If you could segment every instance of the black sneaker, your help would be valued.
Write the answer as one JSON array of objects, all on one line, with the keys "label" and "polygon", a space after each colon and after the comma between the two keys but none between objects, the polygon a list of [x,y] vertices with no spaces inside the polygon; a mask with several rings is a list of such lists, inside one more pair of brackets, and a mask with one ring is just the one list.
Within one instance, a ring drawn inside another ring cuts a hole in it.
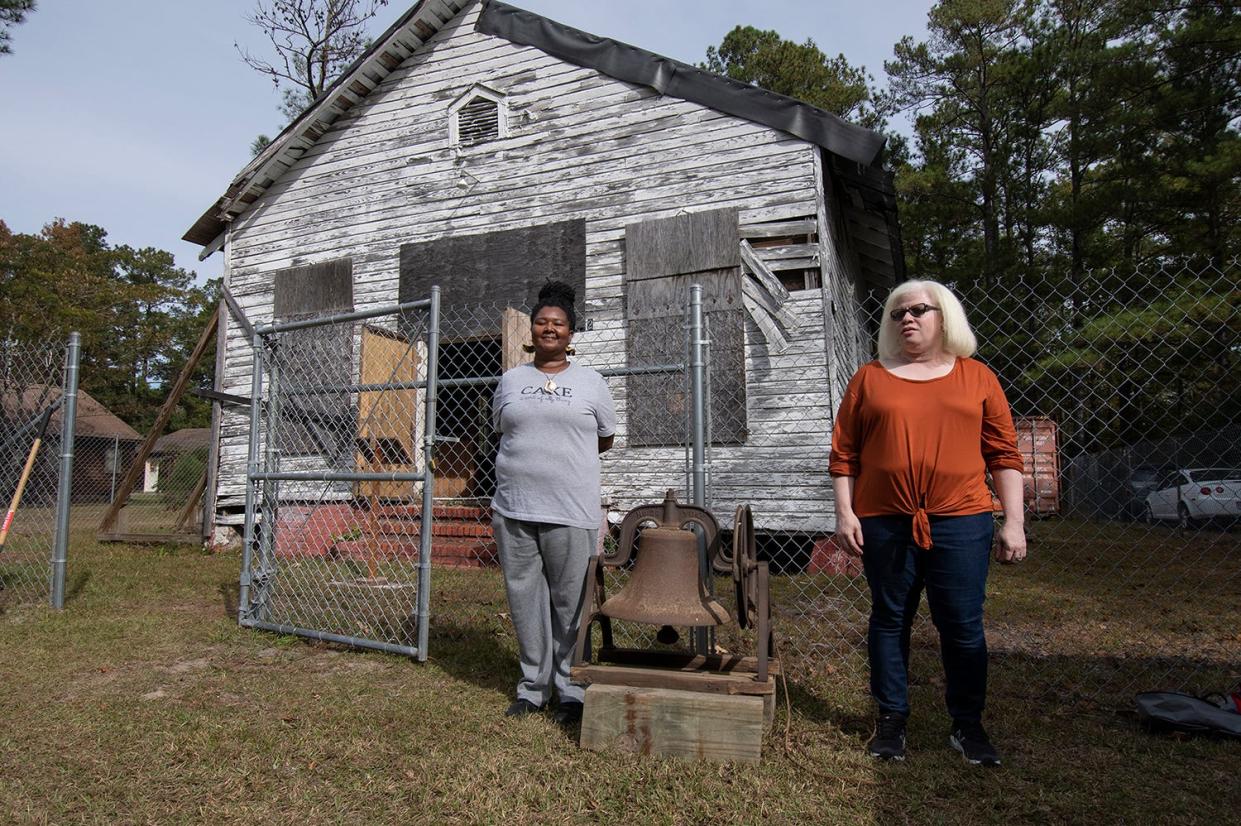
[{"label": "black sneaker", "polygon": [[521,717],[540,712],[543,708],[527,700],[519,698],[512,703],[505,712],[505,717]]},{"label": "black sneaker", "polygon": [[959,752],[968,763],[988,767],[1000,767],[1001,760],[996,749],[989,739],[980,722],[960,721],[954,724],[949,740],[951,746]]},{"label": "black sneaker", "polygon": [[895,713],[884,713],[877,718],[875,732],[867,746],[869,755],[876,758],[886,760],[905,760],[906,722],[905,716]]},{"label": "black sneaker", "polygon": [[553,720],[557,725],[568,727],[580,722],[583,714],[583,703],[578,701],[565,701],[560,703],[553,713]]}]

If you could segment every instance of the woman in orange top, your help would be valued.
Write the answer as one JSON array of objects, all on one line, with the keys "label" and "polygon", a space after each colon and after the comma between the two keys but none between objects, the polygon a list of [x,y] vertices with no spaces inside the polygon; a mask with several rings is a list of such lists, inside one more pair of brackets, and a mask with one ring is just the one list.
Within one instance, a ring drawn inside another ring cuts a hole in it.
[{"label": "woman in orange top", "polygon": [[852,554],[861,556],[872,599],[868,638],[872,693],[880,709],[876,729],[867,749],[873,757],[904,759],[910,631],[924,589],[941,642],[948,711],[953,721],[949,741],[971,763],[998,767],[1000,759],[980,723],[986,694],[987,656],[982,610],[994,530],[991,496],[984,475],[990,470],[1005,516],[996,544],[996,559],[1015,563],[1025,558],[1022,463],[1007,400],[993,372],[972,357],[977,345],[960,302],[945,286],[933,281],[912,281],[899,285],[886,300],[878,338],[879,359],[862,366],[849,382],[834,425],[830,469],[834,485],[838,535]]}]

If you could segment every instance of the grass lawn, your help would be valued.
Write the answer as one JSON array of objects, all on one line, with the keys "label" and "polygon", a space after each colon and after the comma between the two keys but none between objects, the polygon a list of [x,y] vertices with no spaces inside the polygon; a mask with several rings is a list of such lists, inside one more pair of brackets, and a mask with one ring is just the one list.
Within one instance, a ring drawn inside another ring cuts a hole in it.
[{"label": "grass lawn", "polygon": [[[1007,765],[991,773],[968,767],[947,747],[938,668],[932,650],[920,648],[915,662],[914,713],[910,729],[910,759],[903,764],[876,764],[861,751],[870,730],[870,703],[852,668],[829,669],[791,685],[792,719],[780,709],[760,766],[719,765],[579,751],[574,737],[544,718],[502,719],[517,668],[502,602],[476,602],[471,621],[434,624],[430,662],[342,649],[238,628],[233,617],[239,561],[235,555],[207,556],[196,551],[97,545],[85,540],[74,545],[66,612],[9,604],[0,615],[0,823],[301,823],[428,822],[830,823],[975,822],[1226,823],[1241,809],[1238,743],[1154,737],[1116,710],[1082,700],[1055,701],[1029,688],[1029,652],[996,655],[989,723]],[[1056,590],[1048,579],[1000,576],[1003,628],[1018,627],[1027,589]],[[446,588],[444,600],[466,598]]]}]

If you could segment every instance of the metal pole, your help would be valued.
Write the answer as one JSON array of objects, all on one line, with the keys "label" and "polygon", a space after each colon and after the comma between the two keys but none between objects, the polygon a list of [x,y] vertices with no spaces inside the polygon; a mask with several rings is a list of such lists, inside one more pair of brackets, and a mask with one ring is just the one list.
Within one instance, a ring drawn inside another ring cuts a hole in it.
[{"label": "metal pole", "polygon": [[114,436],[114,446],[112,456],[111,486],[110,491],[109,504],[113,503],[115,499],[116,479],[118,466],[120,462],[119,451],[119,433]]},{"label": "metal pole", "polygon": [[691,423],[692,469],[692,503],[700,507],[706,507],[705,487],[706,483],[705,451],[706,425],[705,402],[705,347],[707,343],[703,334],[702,288],[696,284],[690,287],[691,387],[692,416]]},{"label": "metal pole", "polygon": [[80,335],[77,331],[70,333],[65,365],[65,382],[63,395],[65,400],[62,424],[60,472],[58,483],[56,527],[52,565],[52,581],[51,606],[58,610],[63,609],[72,489],[77,398],[79,375]]},{"label": "metal pole", "polygon": [[434,470],[434,446],[435,442],[438,380],[438,357],[440,326],[440,288],[434,285],[431,289],[430,307],[428,319],[427,372],[424,424],[424,474],[423,483],[417,599],[418,626],[417,655],[418,661],[425,661],[428,655],[429,625],[429,593],[431,566],[433,518]]},{"label": "metal pole", "polygon": [[266,335],[318,327],[331,326],[383,316],[392,315],[429,307],[429,300],[418,300],[373,308],[368,310],[317,316],[313,318],[271,324],[257,327],[256,332]]},{"label": "metal pole", "polygon": [[[274,335],[268,338],[273,357],[266,364],[270,388],[266,412],[265,438],[263,447],[264,459],[263,470],[269,473],[279,472],[281,451],[278,434],[281,426],[281,395],[284,389],[281,384],[282,376],[281,363],[288,346],[281,346],[280,336]],[[259,532],[260,569],[264,577],[264,599],[260,600],[261,619],[266,619],[267,600],[274,568],[276,534],[279,505],[279,481],[268,478],[263,479],[263,491]]]},{"label": "metal pole", "polygon": [[261,418],[262,370],[262,337],[256,332],[252,338],[252,363],[249,441],[247,459],[247,473],[245,493],[245,518],[243,534],[243,553],[239,587],[238,614],[239,623],[244,625],[249,618],[249,591],[255,531],[255,476],[258,472],[259,441]]},{"label": "metal pole", "polygon": [[[690,288],[690,323],[689,327],[690,345],[691,425],[691,500],[694,505],[706,508],[705,489],[705,428],[704,397],[705,371],[702,298],[702,286],[694,283]],[[707,627],[697,627],[693,633],[695,651],[700,654],[709,654],[714,646],[713,635]],[[709,593],[714,589],[704,536],[699,538],[700,578],[704,583]]]}]

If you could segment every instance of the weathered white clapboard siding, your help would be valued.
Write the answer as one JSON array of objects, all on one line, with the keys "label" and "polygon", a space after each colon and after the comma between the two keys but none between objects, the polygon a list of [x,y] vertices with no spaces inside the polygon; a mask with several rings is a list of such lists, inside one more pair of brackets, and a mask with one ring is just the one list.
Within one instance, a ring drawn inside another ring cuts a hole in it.
[{"label": "weathered white clapboard siding", "polygon": [[[819,292],[794,293],[785,306],[795,322],[790,332],[790,349],[781,355],[769,356],[760,331],[752,322],[746,325],[748,439],[742,445],[714,445],[710,447],[710,498],[718,517],[728,522],[737,504],[751,503],[758,527],[771,530],[821,532],[832,531],[831,486],[827,471],[832,411],[828,403],[827,376]],[[684,448],[625,448],[623,412],[617,448],[603,459],[603,485],[618,509],[625,510],[649,499],[653,490],[684,487]],[[612,387],[620,411],[626,407],[624,380],[613,380]]]},{"label": "weathered white clapboard siding", "polygon": [[[823,266],[825,281],[856,266],[833,246],[832,225],[819,198],[819,149],[784,133],[570,65],[537,50],[475,33],[476,6],[447,25],[363,100],[335,121],[230,228],[226,257],[227,283],[253,323],[271,321],[273,273],[286,267],[344,257],[353,259],[355,307],[392,303],[397,295],[400,245],[456,234],[495,231],[576,217],[587,220],[586,305],[593,328],[576,336],[580,362],[601,368],[625,365],[624,227],[632,222],[672,216],[683,210],[737,206],[742,224],[799,221],[814,214],[820,239],[817,247],[759,252],[764,258]],[[761,331],[746,319],[747,443],[711,446],[713,496],[727,512],[736,501],[753,502],[761,528],[830,531],[830,482],[826,474],[835,369],[828,364],[830,326],[823,319],[823,291],[795,293],[785,306],[795,319],[787,352],[769,355]],[[611,379],[620,417],[617,448],[604,459],[604,488],[624,508],[648,499],[652,490],[684,486],[684,448],[627,448],[626,443],[627,382]],[[477,82],[506,94],[511,134],[504,140],[459,151],[448,148],[447,108]],[[227,407],[221,426],[220,506],[241,502],[249,426],[245,412]],[[221,386],[226,393],[250,394],[250,345],[230,323]]]},{"label": "weathered white clapboard siding", "polygon": [[[686,178],[728,162],[747,163],[770,158],[773,152],[769,143],[752,134],[739,133],[734,129],[715,129],[713,124],[683,141],[666,139],[665,133],[654,133],[644,154],[648,156],[659,148],[656,143],[665,144],[667,151],[660,154],[661,167],[653,171],[646,157],[633,155],[624,147],[604,136],[588,148],[583,146],[580,165],[567,160],[563,167],[546,168],[522,159],[484,163],[476,159],[458,163],[451,160],[423,165],[411,179],[407,163],[389,166],[374,165],[375,187],[372,192],[357,184],[346,190],[298,193],[301,209],[260,205],[239,228],[249,231],[285,229],[288,221],[303,221],[302,212],[309,207],[311,214],[305,218],[313,229],[314,219],[417,196],[433,213],[437,201],[448,201],[452,208],[460,207],[462,199],[460,181],[468,176],[470,189],[464,204],[487,204],[498,192],[519,189],[533,183],[552,184],[542,195],[574,190],[573,181],[587,179],[598,185],[609,185],[630,180],[634,174],[663,177],[676,174]],[[793,145],[787,150],[795,155],[803,154],[801,146]],[[558,187],[554,179],[557,171],[563,175]],[[684,143],[697,140],[691,147]]]}]

